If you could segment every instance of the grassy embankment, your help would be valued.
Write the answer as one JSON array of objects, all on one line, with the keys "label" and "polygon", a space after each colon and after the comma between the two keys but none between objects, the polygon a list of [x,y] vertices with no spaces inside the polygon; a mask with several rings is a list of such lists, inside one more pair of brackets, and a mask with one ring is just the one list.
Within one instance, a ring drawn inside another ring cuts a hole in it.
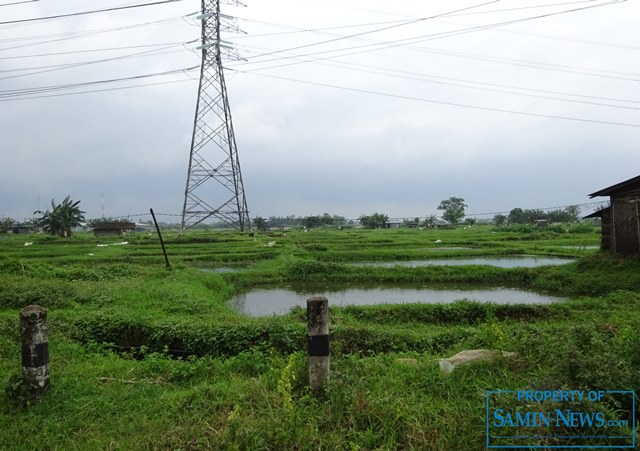
[{"label": "grassy embankment", "polygon": [[[0,382],[5,390],[0,396],[0,449],[198,449],[203,448],[238,449],[485,449],[484,393],[488,389],[634,389],[640,383],[640,294],[640,261],[599,255],[592,247],[600,241],[597,233],[497,232],[487,227],[455,230],[311,231],[250,237],[229,233],[194,234],[183,237],[165,234],[173,269],[166,271],[158,240],[151,234],[104,241],[80,233],[68,241],[44,236],[12,236],[0,238]],[[314,397],[306,390],[305,321],[300,309],[282,317],[247,318],[231,310],[225,302],[238,291],[252,286],[296,281],[347,282],[416,282],[426,284],[509,286],[548,291],[570,298],[566,303],[547,305],[504,305],[463,302],[447,305],[408,305],[331,308],[332,379],[325,398]],[[49,308],[52,387],[41,401],[27,403],[15,376],[19,374],[18,311],[32,302]],[[568,265],[527,269],[505,269],[480,266],[451,266],[370,268],[347,265],[351,262],[518,254],[575,257],[578,261]],[[437,360],[462,350],[486,347],[518,352],[517,359],[457,368],[449,377],[439,373]],[[233,267],[240,271],[220,274],[200,271],[204,268]],[[619,405],[609,402],[602,409],[631,409],[622,398]],[[556,444],[538,439],[531,444]]]}]

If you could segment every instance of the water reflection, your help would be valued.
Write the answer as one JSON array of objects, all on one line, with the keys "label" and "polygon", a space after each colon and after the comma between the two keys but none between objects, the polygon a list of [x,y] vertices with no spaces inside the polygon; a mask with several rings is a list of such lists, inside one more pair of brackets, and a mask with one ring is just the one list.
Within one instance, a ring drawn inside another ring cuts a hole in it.
[{"label": "water reflection", "polygon": [[518,256],[512,257],[477,257],[454,259],[441,259],[419,260],[368,262],[363,262],[351,263],[356,266],[369,266],[384,267],[403,266],[408,267],[431,266],[448,266],[475,265],[483,265],[494,266],[504,268],[514,268],[518,267],[531,268],[540,266],[555,265],[561,265],[571,263],[575,261],[574,259],[557,257]]},{"label": "water reflection", "polygon": [[253,316],[264,316],[287,313],[293,306],[305,306],[307,298],[314,294],[321,294],[327,297],[331,305],[362,305],[416,303],[450,303],[458,300],[465,299],[480,302],[491,302],[503,304],[515,304],[522,303],[533,304],[559,302],[564,299],[524,290],[504,287],[490,288],[453,289],[449,288],[438,289],[415,286],[374,286],[368,287],[350,286],[297,285],[280,288],[256,288],[233,298],[231,302],[232,306],[241,312]]}]

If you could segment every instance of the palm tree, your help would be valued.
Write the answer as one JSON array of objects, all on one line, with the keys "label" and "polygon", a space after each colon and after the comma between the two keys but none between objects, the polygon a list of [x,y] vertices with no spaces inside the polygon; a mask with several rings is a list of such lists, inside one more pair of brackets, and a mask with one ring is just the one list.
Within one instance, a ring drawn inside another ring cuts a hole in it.
[{"label": "palm tree", "polygon": [[85,212],[80,210],[79,205],[81,201],[73,202],[68,195],[62,203],[56,205],[55,200],[51,201],[52,210],[43,212],[39,210],[33,213],[43,215],[35,220],[36,225],[42,227],[45,232],[67,238],[71,236],[72,232],[71,229],[80,225],[85,220],[84,215]]}]

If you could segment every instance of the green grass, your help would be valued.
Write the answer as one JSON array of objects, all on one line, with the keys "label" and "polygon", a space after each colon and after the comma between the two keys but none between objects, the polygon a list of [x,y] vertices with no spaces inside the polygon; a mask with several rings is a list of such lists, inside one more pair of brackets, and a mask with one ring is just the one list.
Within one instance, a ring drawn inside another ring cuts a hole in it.
[{"label": "green grass", "polygon": [[[167,271],[157,237],[148,234],[106,239],[79,233],[68,240],[45,236],[0,236],[0,430],[0,449],[426,449],[485,449],[485,392],[489,389],[634,389],[640,385],[640,259],[605,256],[590,247],[600,243],[597,231],[496,230],[487,226],[450,230],[313,230],[252,237],[229,232],[165,234],[172,269]],[[332,378],[323,397],[311,393],[307,387],[305,311],[299,308],[277,318],[247,318],[226,305],[235,292],[251,287],[295,282],[314,281],[342,283],[417,282],[423,284],[508,286],[549,291],[570,298],[566,303],[543,305],[481,304],[465,301],[441,305],[420,304],[331,307]],[[41,400],[32,400],[21,390],[18,311],[32,302],[48,308],[52,387]],[[357,261],[431,259],[471,256],[502,256],[519,254],[572,257],[578,261],[562,266],[505,269],[481,266],[364,268],[346,264]],[[437,360],[466,349],[489,348],[517,352],[517,358],[460,367],[448,376],[440,373]],[[599,407],[609,412],[617,409],[628,414],[631,406],[617,399]],[[220,274],[202,270],[229,266],[240,271]],[[530,445],[555,445],[543,440]],[[595,444],[608,445],[605,438]]]}]

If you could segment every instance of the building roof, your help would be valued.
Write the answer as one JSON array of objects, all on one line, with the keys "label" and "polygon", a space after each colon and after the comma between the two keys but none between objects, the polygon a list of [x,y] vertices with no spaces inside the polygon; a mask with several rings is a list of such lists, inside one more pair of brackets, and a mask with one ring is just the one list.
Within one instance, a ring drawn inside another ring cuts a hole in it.
[{"label": "building roof", "polygon": [[635,177],[627,180],[608,187],[600,190],[593,193],[589,194],[589,197],[592,198],[599,196],[608,196],[631,189],[636,188],[640,188],[640,175]]},{"label": "building roof", "polygon": [[606,211],[610,210],[610,206],[598,210],[588,215],[583,217],[583,219],[594,218],[601,218],[605,211]]}]

